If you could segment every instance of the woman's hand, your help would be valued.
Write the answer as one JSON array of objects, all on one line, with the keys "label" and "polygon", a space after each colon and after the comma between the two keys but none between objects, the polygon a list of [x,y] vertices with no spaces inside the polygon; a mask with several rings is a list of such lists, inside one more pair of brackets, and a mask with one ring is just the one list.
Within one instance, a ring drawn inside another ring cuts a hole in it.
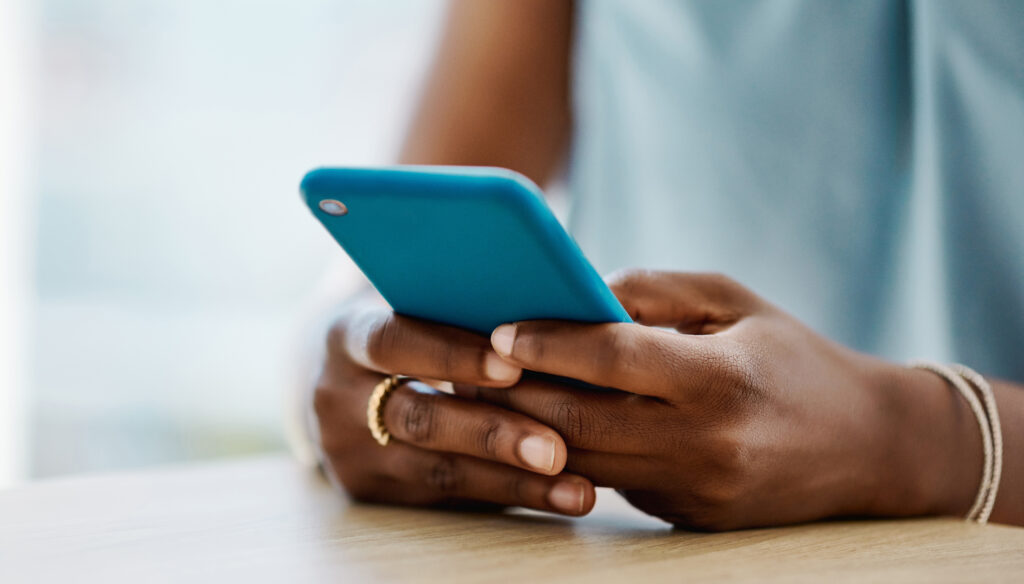
[{"label": "woman's hand", "polygon": [[937,376],[884,363],[826,340],[738,284],[722,276],[633,271],[613,279],[611,287],[638,324],[579,324],[550,321],[521,322],[498,327],[490,338],[495,351],[516,367],[576,379],[622,391],[583,390],[549,380],[526,378],[511,390],[456,385],[456,392],[523,413],[557,430],[570,447],[566,469],[618,490],[637,508],[683,527],[714,530],[799,522],[834,516],[885,516],[964,512],[972,500],[981,468],[979,436],[971,415]]},{"label": "woman's hand", "polygon": [[567,448],[557,432],[523,415],[491,405],[450,395],[418,382],[405,382],[391,394],[382,411],[393,440],[383,448],[371,437],[366,418],[367,403],[374,386],[388,374],[397,373],[422,378],[466,383],[493,388],[510,386],[518,381],[522,371],[499,358],[491,349],[486,338],[467,332],[394,315],[390,310],[364,304],[350,307],[331,329],[327,341],[327,355],[313,398],[324,467],[356,500],[415,505],[471,505],[479,503],[526,507],[572,515],[583,515],[594,506],[594,486],[586,479],[563,472]]}]

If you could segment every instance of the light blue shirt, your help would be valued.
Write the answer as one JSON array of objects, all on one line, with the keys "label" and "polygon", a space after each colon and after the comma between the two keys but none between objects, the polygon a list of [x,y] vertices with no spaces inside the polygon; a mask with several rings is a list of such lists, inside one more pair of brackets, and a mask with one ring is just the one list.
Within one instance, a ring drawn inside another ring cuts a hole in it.
[{"label": "light blue shirt", "polygon": [[766,0],[757,1],[583,0],[579,5],[575,74],[575,135],[569,182],[574,201],[570,221],[576,239],[601,272],[632,266],[727,273],[837,342],[892,359],[926,358],[963,362],[987,374],[1024,381],[1024,1]]}]

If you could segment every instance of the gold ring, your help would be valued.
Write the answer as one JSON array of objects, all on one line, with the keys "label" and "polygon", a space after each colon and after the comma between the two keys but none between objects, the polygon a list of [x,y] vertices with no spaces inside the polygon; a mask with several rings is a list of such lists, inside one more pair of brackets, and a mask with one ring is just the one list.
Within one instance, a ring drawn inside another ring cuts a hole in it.
[{"label": "gold ring", "polygon": [[383,416],[383,408],[391,394],[401,383],[412,378],[399,375],[391,375],[378,383],[374,388],[367,405],[367,423],[372,436],[381,446],[385,446],[389,443],[391,436],[384,423]]}]

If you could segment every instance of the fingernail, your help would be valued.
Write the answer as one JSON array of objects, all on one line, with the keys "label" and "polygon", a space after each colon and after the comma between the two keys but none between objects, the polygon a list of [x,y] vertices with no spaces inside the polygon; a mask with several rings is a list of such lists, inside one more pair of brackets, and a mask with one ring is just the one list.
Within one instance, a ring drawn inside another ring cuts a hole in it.
[{"label": "fingernail", "polygon": [[516,326],[509,324],[503,324],[498,327],[492,332],[491,339],[491,343],[496,352],[503,356],[508,356],[511,354],[516,334]]},{"label": "fingernail", "polygon": [[548,492],[548,499],[550,504],[557,509],[565,513],[572,514],[579,514],[583,512],[584,498],[584,490],[582,485],[569,482],[560,482]]},{"label": "fingernail", "polygon": [[497,355],[492,353],[488,353],[485,358],[484,368],[486,376],[493,380],[514,380],[520,373],[520,368],[510,364]]},{"label": "fingernail", "polygon": [[533,468],[549,472],[553,469],[555,456],[555,443],[551,438],[540,436],[530,436],[519,442],[519,455],[524,462]]}]

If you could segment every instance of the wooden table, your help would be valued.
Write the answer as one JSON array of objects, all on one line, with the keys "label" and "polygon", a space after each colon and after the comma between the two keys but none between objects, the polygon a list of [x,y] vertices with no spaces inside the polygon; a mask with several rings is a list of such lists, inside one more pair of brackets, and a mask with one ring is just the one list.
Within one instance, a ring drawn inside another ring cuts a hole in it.
[{"label": "wooden table", "polygon": [[741,582],[904,582],[983,581],[1024,582],[1024,529],[1002,526],[978,526],[951,519],[880,522],[840,522],[719,534],[694,534],[676,531],[627,507],[613,492],[601,491],[595,512],[579,521],[534,514],[476,514],[349,504],[311,473],[282,456],[36,483],[0,494],[0,582],[267,582],[457,581],[532,582],[545,578],[573,582],[623,582],[717,580]]}]

